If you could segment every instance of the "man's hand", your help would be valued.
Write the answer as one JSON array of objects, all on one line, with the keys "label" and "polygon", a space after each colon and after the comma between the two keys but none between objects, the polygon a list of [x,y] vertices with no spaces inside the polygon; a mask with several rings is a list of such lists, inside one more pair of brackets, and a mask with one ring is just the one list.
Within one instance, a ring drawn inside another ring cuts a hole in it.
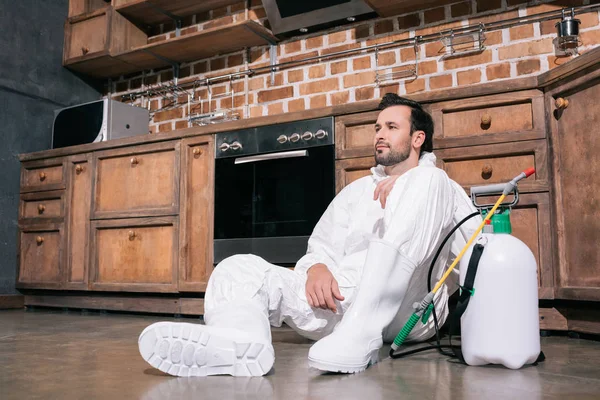
[{"label": "man's hand", "polygon": [[397,176],[392,176],[381,181],[377,185],[374,194],[373,200],[377,200],[379,198],[382,208],[385,208],[386,204],[387,198],[389,194],[393,188],[396,181],[399,177],[399,175],[395,175]]},{"label": "man's hand", "polygon": [[316,264],[308,269],[308,278],[306,284],[306,297],[311,307],[316,307],[324,309],[329,309],[335,313],[337,310],[333,297],[334,298],[343,302],[344,298],[341,294],[336,280],[325,264]]}]

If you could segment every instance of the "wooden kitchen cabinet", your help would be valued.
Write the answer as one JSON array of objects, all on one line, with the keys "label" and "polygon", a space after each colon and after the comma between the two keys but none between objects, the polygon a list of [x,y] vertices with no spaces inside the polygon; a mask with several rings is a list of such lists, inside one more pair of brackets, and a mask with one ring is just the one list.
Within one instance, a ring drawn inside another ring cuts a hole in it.
[{"label": "wooden kitchen cabinet", "polygon": [[174,216],[164,217],[132,218],[91,221],[90,254],[90,286],[91,290],[138,292],[177,292],[178,256],[178,217]]},{"label": "wooden kitchen cabinet", "polygon": [[87,14],[107,7],[111,5],[111,0],[69,0],[68,18],[71,18],[79,16],[83,14]]},{"label": "wooden kitchen cabinet", "polygon": [[[591,71],[576,78],[559,81],[550,87],[546,94],[546,104],[552,154],[552,167],[555,189],[553,199],[553,235],[556,239],[555,250],[556,299],[600,301],[600,157],[600,115],[597,110],[600,99],[600,71],[597,66]],[[600,332],[600,322],[596,322],[595,333]]]},{"label": "wooden kitchen cabinet", "polygon": [[179,140],[94,153],[95,172],[92,196],[92,219],[123,218],[142,216],[175,215],[179,213],[179,198],[180,144]]},{"label": "wooden kitchen cabinet", "polygon": [[214,146],[213,135],[198,138],[184,139],[181,145],[181,220],[179,262],[179,290],[183,292],[199,292],[204,291],[213,268],[214,183]]},{"label": "wooden kitchen cabinet", "polygon": [[64,239],[64,223],[45,223],[30,223],[19,226],[18,253],[18,261],[17,288],[59,289],[63,286],[64,278],[64,264],[63,259]]}]

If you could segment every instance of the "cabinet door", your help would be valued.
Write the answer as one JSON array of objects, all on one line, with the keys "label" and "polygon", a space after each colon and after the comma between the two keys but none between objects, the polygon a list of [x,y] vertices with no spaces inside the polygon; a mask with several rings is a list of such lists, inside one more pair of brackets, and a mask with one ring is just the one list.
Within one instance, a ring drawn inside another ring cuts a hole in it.
[{"label": "cabinet door", "polygon": [[66,227],[66,266],[65,287],[71,289],[80,289],[84,290],[88,288],[88,267],[90,212],[92,178],[93,174],[92,168],[91,155],[78,155],[70,157],[67,161],[67,177],[68,185]]},{"label": "cabinet door", "polygon": [[188,139],[182,140],[181,183],[181,213],[180,250],[179,291],[204,291],[213,268],[213,236],[214,214],[214,144],[212,135],[199,138]]},{"label": "cabinet door", "polygon": [[29,224],[21,226],[19,230],[18,253],[18,269],[17,288],[25,288],[58,289],[62,288],[63,278],[63,224],[59,223],[44,223],[37,225]]},{"label": "cabinet door", "polygon": [[596,70],[571,81],[561,83],[547,93],[546,104],[551,134],[551,143],[555,189],[554,204],[555,227],[557,234],[556,253],[557,267],[557,282],[556,297],[562,299],[600,301],[600,215],[600,114],[597,107],[600,102],[600,70]]},{"label": "cabinet door", "polygon": [[335,165],[336,183],[336,194],[340,192],[346,185],[358,179],[371,174],[370,169],[375,166],[375,160],[373,155],[368,157],[364,157],[348,159],[336,161]]},{"label": "cabinet door", "polygon": [[175,141],[144,145],[120,149],[113,149],[100,152],[94,155],[95,174],[96,178],[92,201],[92,219],[139,217],[144,216],[175,215],[179,212],[179,153],[180,143]]},{"label": "cabinet door", "polygon": [[91,264],[90,285],[93,290],[139,292],[177,292],[177,284],[178,218],[172,217],[138,218],[92,221],[91,226]]}]

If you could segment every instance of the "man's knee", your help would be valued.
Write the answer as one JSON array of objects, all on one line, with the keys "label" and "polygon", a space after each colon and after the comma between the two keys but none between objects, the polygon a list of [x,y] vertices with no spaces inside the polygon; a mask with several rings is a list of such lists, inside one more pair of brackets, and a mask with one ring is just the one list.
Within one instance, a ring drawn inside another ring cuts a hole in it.
[{"label": "man's knee", "polygon": [[255,271],[262,272],[268,268],[270,264],[260,257],[252,254],[238,254],[229,257],[221,261],[215,268],[210,277],[223,275],[232,276],[242,276],[249,273],[251,274],[255,272]]}]

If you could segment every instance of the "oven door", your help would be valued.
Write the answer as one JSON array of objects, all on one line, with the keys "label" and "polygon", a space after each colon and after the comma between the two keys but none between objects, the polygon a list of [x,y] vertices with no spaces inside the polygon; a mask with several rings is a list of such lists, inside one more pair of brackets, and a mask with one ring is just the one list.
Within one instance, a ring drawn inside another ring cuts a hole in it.
[{"label": "oven door", "polygon": [[335,195],[334,176],[334,145],[240,157],[215,159],[215,195],[214,260],[217,263],[234,254],[255,254],[272,263],[286,266],[293,265],[306,253],[308,239],[318,221]]}]

